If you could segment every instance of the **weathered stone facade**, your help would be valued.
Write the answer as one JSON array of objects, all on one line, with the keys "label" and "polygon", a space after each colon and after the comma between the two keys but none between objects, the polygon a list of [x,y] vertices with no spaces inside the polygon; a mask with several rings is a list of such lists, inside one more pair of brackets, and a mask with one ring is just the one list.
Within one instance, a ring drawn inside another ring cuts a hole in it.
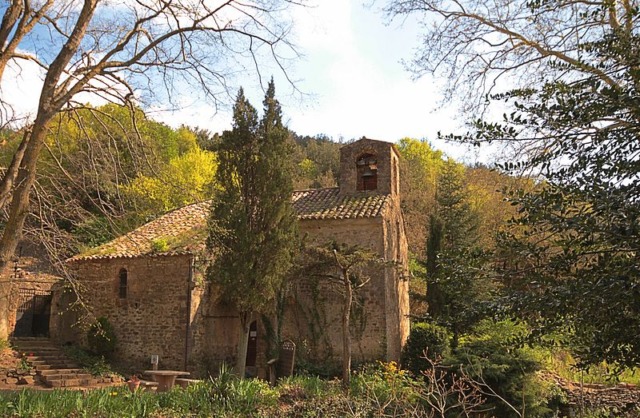
[{"label": "weathered stone facade", "polygon": [[[203,248],[203,233],[208,207],[207,203],[193,205],[174,211],[128,234],[90,252],[75,257],[68,262],[82,286],[81,297],[95,317],[106,317],[113,326],[118,340],[116,356],[122,361],[140,369],[148,367],[151,354],[159,354],[162,368],[186,368],[192,371],[213,371],[221,361],[234,362],[238,338],[239,320],[234,308],[219,300],[219,292],[201,278],[204,268],[197,256]],[[300,231],[319,246],[333,240],[369,249],[396,265],[371,269],[371,282],[359,292],[358,308],[354,309],[353,352],[355,361],[380,359],[397,360],[409,330],[408,308],[407,247],[398,193],[399,183],[398,154],[393,145],[385,142],[364,139],[342,147],[340,188],[294,192],[293,201],[300,223]],[[340,299],[322,284],[317,290],[301,277],[289,298],[283,323],[282,338],[292,338],[298,345],[300,356],[331,361],[341,356]],[[258,321],[255,336],[254,354],[257,374],[263,375],[267,348],[265,326]],[[160,239],[176,245],[159,254],[152,244]],[[82,341],[83,337],[78,333],[75,340]]]},{"label": "weathered stone facade", "polygon": [[51,273],[51,266],[45,262],[41,256],[45,249],[33,243],[21,240],[18,254],[6,271],[6,276],[0,278],[0,285],[4,290],[0,293],[5,295],[0,304],[6,303],[6,311],[8,315],[0,319],[5,324],[0,324],[0,335],[11,336],[45,336],[49,334],[50,319],[58,314],[52,298],[53,289],[61,286],[62,279]]}]

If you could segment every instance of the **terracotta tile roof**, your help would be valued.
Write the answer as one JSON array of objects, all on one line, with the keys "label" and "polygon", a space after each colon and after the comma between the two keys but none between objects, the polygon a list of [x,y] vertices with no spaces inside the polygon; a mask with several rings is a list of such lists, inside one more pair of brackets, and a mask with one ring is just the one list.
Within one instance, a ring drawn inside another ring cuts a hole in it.
[{"label": "terracotta tile roof", "polygon": [[[209,209],[210,202],[200,202],[170,212],[122,236],[100,246],[72,257],[67,261],[75,261],[93,259],[128,257],[189,254],[204,248],[207,231],[205,227]],[[372,218],[382,216],[386,204],[390,199],[389,195],[365,193],[351,196],[339,197],[339,188],[329,188],[298,191],[293,192],[292,200],[299,219],[306,220]]]},{"label": "terracotta tile roof", "polygon": [[125,257],[134,257],[142,255],[170,255],[187,254],[203,247],[206,236],[206,220],[210,203],[205,201],[183,207],[167,213],[152,221],[124,235],[93,249],[82,253],[71,258],[66,261],[76,261],[86,259],[114,258]]},{"label": "terracotta tile roof", "polygon": [[294,192],[292,198],[294,207],[298,214],[298,219],[343,219],[368,218],[381,216],[386,203],[389,199],[389,195],[365,193],[356,195],[339,197],[339,188],[330,188],[326,189],[318,189],[299,191]]}]

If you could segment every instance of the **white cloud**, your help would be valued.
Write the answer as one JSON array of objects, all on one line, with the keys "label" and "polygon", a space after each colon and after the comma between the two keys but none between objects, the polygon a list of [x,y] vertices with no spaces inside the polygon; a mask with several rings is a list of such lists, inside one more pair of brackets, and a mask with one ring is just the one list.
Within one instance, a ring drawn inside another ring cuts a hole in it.
[{"label": "white cloud", "polygon": [[12,109],[16,118],[23,120],[32,120],[35,115],[44,77],[43,71],[34,63],[30,61],[11,62],[7,66],[0,85],[2,98]]},{"label": "white cloud", "polygon": [[[440,101],[439,86],[429,76],[413,82],[399,61],[410,58],[412,48],[417,44],[415,23],[406,22],[403,27],[385,26],[380,15],[362,7],[356,2],[340,0],[318,0],[316,6],[295,8],[292,13],[296,26],[294,34],[304,56],[291,74],[291,79],[299,80],[298,87],[309,96],[286,95],[288,85],[276,75],[278,97],[283,103],[284,114],[290,128],[301,134],[313,135],[323,133],[335,138],[358,138],[364,135],[373,138],[394,141],[404,137],[427,138],[450,155],[471,162],[487,159],[486,155],[469,154],[467,149],[435,141],[438,130],[446,133],[461,130],[461,119],[452,108],[437,108]],[[203,127],[218,132],[231,127],[231,111],[226,107],[217,112],[213,107],[192,97],[173,98],[179,107],[178,111],[158,108],[149,109],[151,116],[172,126],[186,125]],[[13,67],[2,82],[2,96],[10,99],[21,112],[34,112],[42,82],[42,74],[30,64],[24,64],[20,74]],[[244,91],[255,106],[261,108],[262,92],[247,84]],[[98,104],[95,99],[85,95],[83,100]]]}]

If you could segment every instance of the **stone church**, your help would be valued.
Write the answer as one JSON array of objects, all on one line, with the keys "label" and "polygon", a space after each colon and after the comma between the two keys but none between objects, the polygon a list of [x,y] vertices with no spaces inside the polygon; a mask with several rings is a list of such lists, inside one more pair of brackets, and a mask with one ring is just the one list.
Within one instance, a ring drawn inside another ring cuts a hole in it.
[{"label": "stone church", "polygon": [[[186,369],[198,374],[214,370],[221,361],[235,362],[239,325],[239,318],[234,308],[220,299],[215,287],[204,279],[205,263],[203,253],[209,204],[205,202],[190,205],[170,212],[113,241],[69,259],[67,263],[78,281],[80,298],[94,318],[105,317],[113,326],[117,338],[116,359],[137,369],[148,368],[151,355],[159,355],[161,368]],[[371,269],[371,280],[360,292],[354,308],[352,329],[353,361],[397,360],[409,332],[408,253],[399,195],[399,155],[394,145],[387,142],[363,138],[341,148],[339,187],[294,192],[292,198],[299,221],[299,230],[313,243],[320,245],[333,241],[370,249],[391,263]],[[295,281],[285,303],[280,335],[297,343],[298,362],[337,363],[342,353],[341,318],[342,298],[326,286],[314,286],[303,277]],[[261,319],[251,324],[247,366],[264,376],[267,353],[267,328]],[[51,336],[61,343],[74,342],[83,343],[83,334],[69,325],[75,319],[66,314],[51,318]],[[54,298],[54,303],[62,304],[64,299]]]}]

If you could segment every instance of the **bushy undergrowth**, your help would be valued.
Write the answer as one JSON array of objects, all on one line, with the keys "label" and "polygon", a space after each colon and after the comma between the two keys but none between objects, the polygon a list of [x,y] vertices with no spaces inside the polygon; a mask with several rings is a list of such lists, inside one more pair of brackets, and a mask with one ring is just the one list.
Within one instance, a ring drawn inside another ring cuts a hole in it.
[{"label": "bushy undergrowth", "polygon": [[73,360],[80,366],[89,372],[94,376],[107,376],[116,373],[112,369],[110,365],[103,356],[96,355],[76,346],[68,346],[63,349],[66,355]]},{"label": "bushy undergrowth", "polygon": [[596,365],[592,365],[586,370],[579,369],[577,366],[577,361],[572,355],[570,350],[555,348],[552,350],[548,350],[543,361],[545,368],[570,381],[594,384],[614,385],[621,382],[638,385],[640,385],[640,374],[637,369],[630,369],[618,370],[614,367],[604,362]]},{"label": "bushy undergrowth", "polygon": [[429,367],[428,361],[424,358],[425,350],[428,357],[433,359],[445,356],[449,354],[449,343],[451,336],[446,329],[435,324],[420,322],[412,325],[410,334],[402,353],[401,362],[403,368],[410,371],[414,376],[419,377],[422,371]]},{"label": "bushy undergrowth", "polygon": [[212,378],[208,386],[211,388],[210,395],[211,402],[219,413],[231,416],[249,416],[257,414],[259,408],[269,408],[277,404],[279,394],[275,389],[270,387],[267,382],[257,379],[240,379],[233,375],[230,370],[223,365],[217,377]]},{"label": "bushy undergrowth", "polygon": [[92,352],[98,355],[108,358],[112,355],[116,348],[117,340],[113,327],[106,317],[101,317],[97,319],[96,323],[92,324],[87,333],[87,341]]}]

